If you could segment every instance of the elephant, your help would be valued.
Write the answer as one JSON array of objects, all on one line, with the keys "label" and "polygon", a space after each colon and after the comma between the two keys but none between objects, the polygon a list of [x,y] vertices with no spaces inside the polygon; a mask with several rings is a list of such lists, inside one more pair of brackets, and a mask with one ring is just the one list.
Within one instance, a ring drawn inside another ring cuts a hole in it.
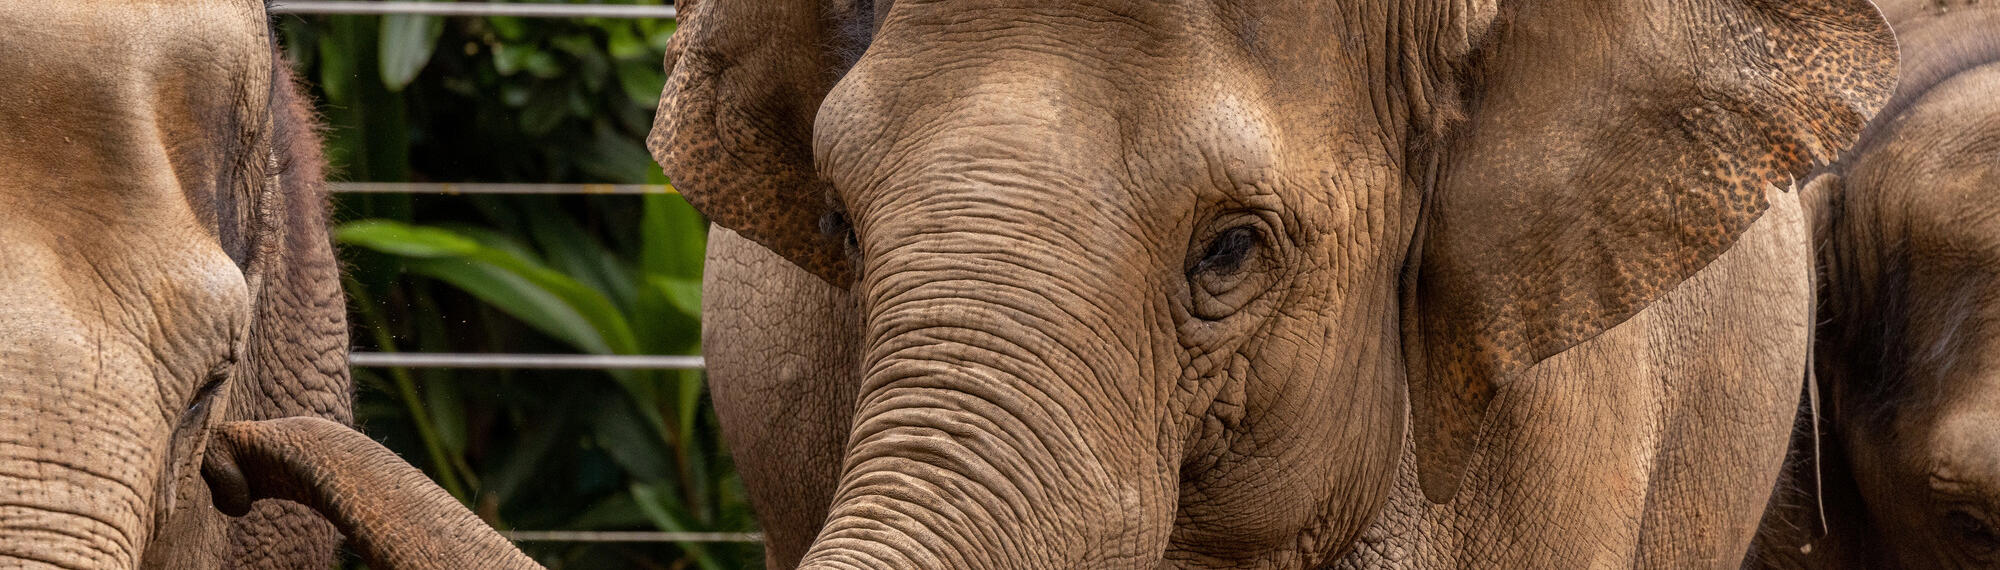
[{"label": "elephant", "polygon": [[0,150],[0,353],[0,566],[83,568],[327,568],[343,540],[335,526],[295,502],[259,501],[226,518],[212,506],[202,467],[212,428],[220,423],[306,416],[337,424],[351,422],[345,305],[326,219],[323,165],[311,110],[275,46],[263,4],[254,0],[9,2],[0,9]]},{"label": "elephant", "polygon": [[1848,147],[1892,91],[1898,50],[1883,17],[1865,0],[1373,2],[1073,0],[683,0],[650,149],[681,194],[712,220],[702,316],[714,407],[765,533],[769,568],[1512,567],[1733,567],[1743,562],[1784,462],[1811,346],[1814,289],[1810,219],[1793,182]]},{"label": "elephant", "polygon": [[1770,568],[1928,568],[2000,566],[2000,390],[1987,355],[2000,341],[1993,324],[2000,312],[2000,226],[1991,221],[2000,214],[2000,98],[2000,10],[1971,2],[1924,0],[1881,4],[1902,45],[1902,78],[1893,97],[1848,155],[1812,176],[1807,184],[1819,249],[1820,330],[1816,332],[1814,407],[1802,408],[1793,457],[1759,538],[1756,565]]},{"label": "elephant", "polygon": [[[769,567],[898,568],[1469,566],[1735,566],[1744,558],[1784,461],[1813,327],[1812,218],[1792,182],[1854,141],[1894,84],[1896,41],[1873,5],[1861,1],[1507,2],[1360,6],[1277,0],[1206,3],[1138,2],[683,0],[650,149],[685,197],[713,220],[703,315],[715,406],[767,534]],[[293,418],[223,424],[205,456],[219,506],[234,511],[257,499],[291,499],[330,515],[380,567],[530,567],[528,560],[394,455],[334,420]]]}]

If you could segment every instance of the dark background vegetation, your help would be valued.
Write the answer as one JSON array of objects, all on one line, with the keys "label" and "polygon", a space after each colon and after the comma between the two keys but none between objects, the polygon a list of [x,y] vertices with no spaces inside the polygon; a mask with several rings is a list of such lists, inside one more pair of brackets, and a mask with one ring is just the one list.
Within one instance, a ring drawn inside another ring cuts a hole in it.
[{"label": "dark background vegetation", "polygon": [[[277,25],[294,64],[319,102],[336,181],[665,183],[643,146],[664,77],[660,59],[675,22],[607,19],[438,18],[414,16],[283,16]],[[677,196],[493,196],[350,194],[337,196],[337,237],[345,262],[356,351],[650,354],[699,354],[699,279],[707,223]],[[500,530],[749,531],[755,526],[707,403],[700,372],[357,369],[357,421]],[[552,568],[742,568],[762,565],[757,544],[541,543],[522,543],[527,553]]]}]

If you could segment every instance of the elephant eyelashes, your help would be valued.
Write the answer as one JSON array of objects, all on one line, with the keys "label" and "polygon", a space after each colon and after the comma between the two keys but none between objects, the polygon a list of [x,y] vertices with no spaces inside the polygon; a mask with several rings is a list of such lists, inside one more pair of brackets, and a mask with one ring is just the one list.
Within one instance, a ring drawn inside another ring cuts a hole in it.
[{"label": "elephant eyelashes", "polygon": [[843,211],[835,210],[827,213],[819,220],[820,230],[823,234],[831,236],[839,236],[848,255],[858,261],[861,248],[853,226]]},{"label": "elephant eyelashes", "polygon": [[210,379],[197,390],[183,414],[184,419],[197,417],[206,409],[215,396],[226,377],[223,373],[211,374]]},{"label": "elephant eyelashes", "polygon": [[1207,249],[1191,270],[1193,274],[1211,272],[1227,274],[1236,272],[1241,269],[1245,259],[1258,244],[1259,237],[1255,229],[1247,226],[1238,226],[1224,231],[1210,242]]},{"label": "elephant eyelashes", "polygon": [[1219,320],[1235,312],[1250,300],[1256,298],[1268,281],[1257,266],[1263,260],[1265,245],[1263,235],[1255,226],[1243,225],[1228,228],[1213,237],[1190,264],[1187,274],[1191,287],[1192,313],[1197,317],[1208,320]]}]

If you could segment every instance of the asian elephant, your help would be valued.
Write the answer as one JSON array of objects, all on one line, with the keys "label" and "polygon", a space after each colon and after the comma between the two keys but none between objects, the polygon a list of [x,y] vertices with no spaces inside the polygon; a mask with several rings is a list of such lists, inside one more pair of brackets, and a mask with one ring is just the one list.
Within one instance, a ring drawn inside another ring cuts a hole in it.
[{"label": "asian elephant", "polygon": [[1743,558],[1782,464],[1805,371],[1813,312],[1809,228],[1792,181],[1850,144],[1892,87],[1897,48],[1879,13],[1861,0],[1347,2],[1290,0],[684,0],[650,148],[681,192],[713,220],[703,318],[715,405],[765,531],[771,568],[1439,567],[1736,566]]},{"label": "asian elephant", "polygon": [[326,224],[321,159],[312,115],[275,46],[262,3],[255,0],[0,2],[0,190],[0,566],[82,568],[327,568],[343,539],[333,525],[293,502],[259,501],[241,518],[225,518],[213,508],[200,468],[213,424],[305,415],[343,424],[351,420],[344,300]]},{"label": "asian elephant", "polygon": [[1803,409],[1794,456],[1757,544],[1757,566],[1777,568],[1931,568],[2000,566],[2000,386],[2000,363],[1993,356],[2000,339],[2000,8],[1974,2],[1924,0],[1882,3],[1902,46],[1902,75],[1895,94],[1849,154],[1810,179],[1807,192],[1820,238],[1820,323],[1815,361],[1818,419]]}]

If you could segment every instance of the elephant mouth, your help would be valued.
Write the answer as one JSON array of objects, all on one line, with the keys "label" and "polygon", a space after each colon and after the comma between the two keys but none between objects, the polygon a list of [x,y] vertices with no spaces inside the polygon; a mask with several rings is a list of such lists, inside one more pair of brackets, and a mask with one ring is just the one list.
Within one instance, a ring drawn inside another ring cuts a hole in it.
[{"label": "elephant mouth", "polygon": [[235,460],[233,453],[223,448],[226,444],[222,438],[212,438],[201,468],[201,476],[208,486],[213,504],[218,510],[231,517],[239,517],[248,513],[254,501],[247,478]]}]

